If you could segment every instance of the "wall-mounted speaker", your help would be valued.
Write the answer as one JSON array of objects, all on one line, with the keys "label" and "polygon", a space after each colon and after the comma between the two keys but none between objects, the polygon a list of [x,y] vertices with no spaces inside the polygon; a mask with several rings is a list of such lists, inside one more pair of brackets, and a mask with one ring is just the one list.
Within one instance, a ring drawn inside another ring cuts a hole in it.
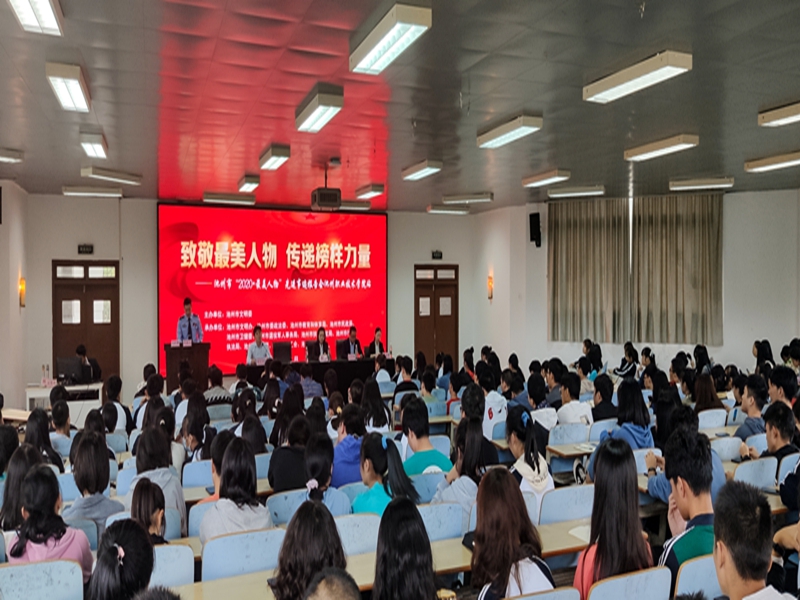
[{"label": "wall-mounted speaker", "polygon": [[542,238],[541,237],[541,230],[540,213],[532,213],[529,215],[530,233],[530,241],[535,243],[536,247],[541,247]]}]

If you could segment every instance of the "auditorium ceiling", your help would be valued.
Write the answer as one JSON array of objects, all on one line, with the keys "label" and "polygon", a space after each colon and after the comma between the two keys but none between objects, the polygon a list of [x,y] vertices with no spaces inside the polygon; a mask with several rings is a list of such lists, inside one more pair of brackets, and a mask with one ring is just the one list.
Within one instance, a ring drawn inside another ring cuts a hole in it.
[{"label": "auditorium ceiling", "polygon": [[[0,2],[0,148],[23,150],[26,159],[20,164],[0,164],[0,179],[14,179],[29,192],[59,194],[64,185],[87,185],[80,168],[93,165],[143,175],[142,187],[122,186],[126,196],[198,201],[205,191],[234,192],[244,174],[259,174],[258,204],[309,206],[311,189],[323,186],[325,166],[333,156],[342,160],[328,171],[329,186],[341,188],[344,199],[353,199],[357,188],[373,183],[385,184],[386,193],[371,200],[374,208],[421,211],[445,195],[492,191],[495,201],[472,210],[546,200],[546,191],[523,189],[522,178],[555,168],[571,171],[570,185],[605,185],[609,196],[667,193],[670,178],[734,176],[734,191],[800,188],[800,167],[758,174],[744,172],[744,161],[800,150],[800,124],[777,128],[758,127],[757,112],[800,100],[800,1],[781,0],[432,0],[432,27],[378,77],[349,72],[350,46],[392,3],[363,0],[62,0],[64,36],[54,37],[23,32],[6,0]],[[665,49],[692,53],[692,71],[604,106],[582,100],[582,87]],[[318,81],[344,86],[344,109],[317,135],[295,130],[295,110]],[[62,111],[45,76],[46,61],[82,65],[91,97],[91,111],[83,114]],[[542,130],[494,151],[476,147],[477,132],[521,113],[543,116]],[[629,163],[622,158],[625,149],[683,133],[700,136],[697,148],[642,163]],[[291,159],[278,171],[259,171],[259,156],[272,143],[291,145]],[[103,132],[108,145],[107,161],[86,159],[79,143],[80,132]],[[416,182],[402,180],[402,169],[426,159],[443,162],[441,173]]]}]

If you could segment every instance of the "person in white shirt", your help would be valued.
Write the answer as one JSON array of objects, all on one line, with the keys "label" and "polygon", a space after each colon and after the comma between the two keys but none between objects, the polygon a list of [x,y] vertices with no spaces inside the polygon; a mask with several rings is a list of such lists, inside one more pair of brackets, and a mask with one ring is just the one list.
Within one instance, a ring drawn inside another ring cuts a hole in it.
[{"label": "person in white shirt", "polygon": [[263,365],[267,359],[272,358],[268,344],[262,342],[262,329],[260,325],[256,325],[254,328],[253,333],[255,340],[248,346],[246,365]]},{"label": "person in white shirt", "polygon": [[772,587],[766,585],[767,574],[772,563],[772,522],[770,506],[764,494],[756,488],[742,482],[730,481],[723,486],[719,492],[714,506],[714,541],[713,556],[718,583],[723,594],[731,600],[781,600],[794,598],[788,594],[782,594]]},{"label": "person in white shirt", "polygon": [[493,431],[496,424],[506,422],[507,412],[507,400],[496,390],[497,384],[491,371],[487,369],[483,371],[479,378],[479,383],[485,396],[485,404],[483,424],[483,434],[486,439],[493,440]]},{"label": "person in white shirt", "polygon": [[590,404],[587,402],[579,402],[580,390],[580,381],[578,375],[568,372],[563,375],[561,379],[561,385],[562,405],[557,412],[558,424],[577,423],[582,423],[588,425],[593,424],[593,418]]},{"label": "person in white shirt", "polygon": [[375,358],[375,379],[378,383],[391,381],[391,377],[386,368],[386,358],[384,354],[378,354]]},{"label": "person in white shirt", "polygon": [[244,382],[249,389],[253,387],[247,380],[247,368],[245,364],[240,364],[236,366],[236,381],[231,385],[229,389],[229,393],[233,396],[238,388],[240,383]]}]

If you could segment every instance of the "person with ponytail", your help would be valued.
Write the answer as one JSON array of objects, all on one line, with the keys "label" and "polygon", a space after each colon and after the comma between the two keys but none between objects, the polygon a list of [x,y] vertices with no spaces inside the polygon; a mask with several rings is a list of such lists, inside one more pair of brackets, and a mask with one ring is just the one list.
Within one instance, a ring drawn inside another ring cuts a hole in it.
[{"label": "person with ponytail", "polygon": [[413,484],[403,469],[403,464],[396,446],[394,442],[378,433],[370,433],[364,437],[361,447],[360,463],[361,477],[368,490],[355,498],[353,502],[353,513],[373,513],[382,516],[384,511],[394,497],[408,497],[416,504],[419,500],[419,496]]},{"label": "person with ponytail", "polygon": [[232,422],[237,424],[234,428],[234,432],[237,437],[241,437],[243,422],[247,416],[258,418],[256,407],[256,394],[252,388],[245,388],[238,391],[233,399],[231,414],[231,418]]},{"label": "person with ponytail", "polygon": [[307,496],[298,498],[297,509],[302,502],[309,500],[322,502],[328,509],[334,518],[352,513],[351,503],[347,495],[341,491],[330,486],[333,469],[334,447],[329,437],[325,434],[317,433],[311,437],[305,447],[305,470],[308,480],[305,487],[308,491]]},{"label": "person with ponytail", "polygon": [[328,413],[329,419],[327,425],[327,433],[331,440],[338,440],[338,429],[345,403],[343,395],[339,392],[335,390],[328,399]]},{"label": "person with ponytail", "polygon": [[483,437],[482,424],[481,420],[477,418],[470,418],[461,420],[457,428],[456,437],[456,458],[455,465],[439,484],[431,503],[443,503],[454,502],[460,504],[462,508],[462,532],[466,533],[468,529],[471,509],[477,498],[479,484],[485,468],[481,456],[481,446]]},{"label": "person with ponytail", "polygon": [[183,490],[180,479],[174,474],[170,468],[171,457],[170,452],[170,443],[163,431],[157,427],[152,427],[142,432],[138,439],[139,452],[136,457],[136,463],[137,475],[133,478],[129,491],[124,500],[125,509],[130,511],[132,504],[132,498],[138,482],[147,478],[161,488],[165,498],[165,507],[177,509],[180,515],[182,536],[187,534],[187,513]]},{"label": "person with ponytail", "polygon": [[71,560],[79,563],[82,569],[84,585],[89,579],[92,572],[93,559],[88,538],[83,531],[69,527],[59,515],[62,505],[58,480],[53,470],[45,464],[40,464],[33,467],[27,474],[22,482],[21,491],[21,514],[23,521],[17,532],[11,538],[8,559],[9,564],[34,563],[49,560]]},{"label": "person with ponytail", "polygon": [[148,535],[140,525],[131,519],[124,519],[112,523],[102,537],[97,552],[97,563],[88,586],[85,600],[131,600],[134,596],[148,587],[154,566],[154,552]]},{"label": "person with ponytail", "polygon": [[519,485],[520,491],[535,494],[538,515],[544,493],[554,488],[554,481],[549,472],[547,462],[538,449],[534,427],[534,420],[524,408],[519,406],[514,406],[509,411],[506,421],[506,437],[509,449],[516,460],[510,471]]},{"label": "person with ponytail", "polygon": [[166,526],[165,517],[165,499],[161,488],[147,479],[143,479],[137,485],[133,495],[130,514],[132,519],[137,523],[149,534],[152,546],[168,544],[164,536]]},{"label": "person with ponytail", "polygon": [[248,442],[240,438],[235,438],[228,446],[224,453],[220,483],[220,498],[204,515],[200,525],[199,538],[203,545],[210,539],[222,535],[269,528],[273,527],[269,509],[258,502],[257,491],[257,476],[255,456]]},{"label": "person with ponytail", "polygon": [[184,421],[182,431],[184,444],[188,457],[186,462],[196,462],[211,458],[211,445],[216,434],[216,430],[208,425],[202,413],[198,411],[193,411],[189,410]]},{"label": "person with ponytail", "polygon": [[49,418],[46,412],[41,408],[36,408],[30,414],[25,427],[25,443],[29,444],[36,448],[42,455],[46,462],[58,468],[60,473],[64,473],[64,465],[63,460],[56,450],[52,446],[49,434]]}]

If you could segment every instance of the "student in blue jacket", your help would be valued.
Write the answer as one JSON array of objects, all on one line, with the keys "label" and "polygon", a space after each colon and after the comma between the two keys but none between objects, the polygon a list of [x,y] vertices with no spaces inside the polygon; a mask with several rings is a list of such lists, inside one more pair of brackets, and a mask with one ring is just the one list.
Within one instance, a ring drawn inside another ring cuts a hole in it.
[{"label": "student in blue jacket", "polygon": [[[631,377],[625,377],[617,390],[618,406],[618,428],[610,432],[603,432],[600,437],[600,444],[609,437],[615,439],[623,439],[628,442],[632,450],[654,447],[654,441],[650,427],[650,416],[640,388],[636,380]],[[594,465],[597,449],[591,456],[588,467],[588,479],[594,479]]]}]

